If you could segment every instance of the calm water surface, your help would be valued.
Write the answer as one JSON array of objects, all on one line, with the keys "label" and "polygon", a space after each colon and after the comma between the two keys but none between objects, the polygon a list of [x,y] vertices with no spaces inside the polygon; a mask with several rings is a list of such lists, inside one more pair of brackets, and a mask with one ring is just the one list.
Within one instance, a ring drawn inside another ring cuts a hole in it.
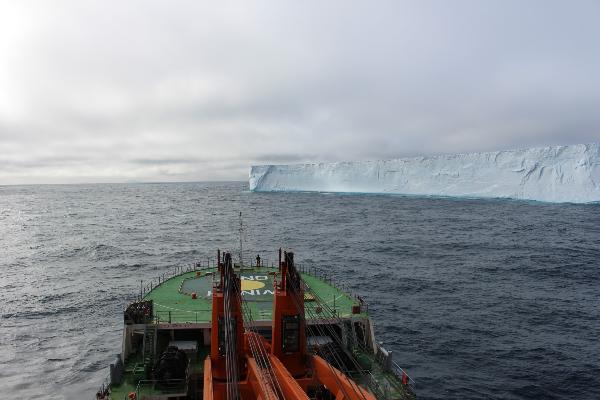
[{"label": "calm water surface", "polygon": [[496,398],[519,399],[556,398],[600,399],[600,205],[558,205],[499,200],[477,200],[356,195],[248,193],[246,183],[194,184],[133,184],[0,187],[0,399],[91,399],[121,345],[122,311],[139,290],[140,279],[155,277],[165,271],[212,255],[216,249],[237,249],[237,214],[242,211],[248,226],[246,247],[274,260],[279,245],[295,251],[298,262],[325,271],[360,294],[370,303],[378,339],[394,352],[395,360],[416,379],[419,398]]}]

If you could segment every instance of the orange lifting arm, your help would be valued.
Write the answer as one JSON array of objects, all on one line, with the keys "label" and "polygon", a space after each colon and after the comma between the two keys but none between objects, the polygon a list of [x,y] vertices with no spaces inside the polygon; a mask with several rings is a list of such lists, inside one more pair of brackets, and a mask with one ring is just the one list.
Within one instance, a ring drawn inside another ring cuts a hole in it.
[{"label": "orange lifting arm", "polygon": [[310,400],[309,398],[298,383],[292,376],[288,370],[281,362],[277,357],[270,355],[271,364],[275,373],[276,378],[280,385],[283,392],[284,398],[287,400]]},{"label": "orange lifting arm", "polygon": [[248,372],[248,382],[250,385],[252,390],[255,395],[256,399],[278,399],[275,390],[272,386],[266,379],[262,370],[258,366],[256,362],[253,358],[248,358],[247,362]]},{"label": "orange lifting arm", "polygon": [[327,387],[330,391],[336,395],[336,399],[357,400],[376,400],[375,396],[370,393],[361,387],[355,382],[351,380],[344,374],[328,363],[320,357],[316,355],[312,357],[314,370],[318,380]]},{"label": "orange lifting arm", "polygon": [[206,357],[204,364],[204,381],[203,396],[203,400],[213,400],[213,391],[212,368],[211,361],[210,357]]}]

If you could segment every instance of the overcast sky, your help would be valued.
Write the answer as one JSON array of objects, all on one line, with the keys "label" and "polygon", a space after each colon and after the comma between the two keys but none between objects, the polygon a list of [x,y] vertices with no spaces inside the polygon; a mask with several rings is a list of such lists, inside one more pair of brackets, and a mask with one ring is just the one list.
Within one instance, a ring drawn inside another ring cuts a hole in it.
[{"label": "overcast sky", "polygon": [[295,1],[235,2],[163,1],[18,1],[0,1],[0,184],[39,183],[216,180],[245,180],[251,164],[374,159],[426,154],[493,150],[556,144],[586,143],[600,140],[600,1],[591,1]]}]

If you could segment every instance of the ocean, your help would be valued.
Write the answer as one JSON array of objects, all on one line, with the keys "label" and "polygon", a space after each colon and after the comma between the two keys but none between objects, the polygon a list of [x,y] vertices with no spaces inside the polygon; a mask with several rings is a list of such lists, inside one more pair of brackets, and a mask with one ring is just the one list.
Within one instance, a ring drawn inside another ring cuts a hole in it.
[{"label": "ocean", "polygon": [[304,193],[251,193],[244,182],[227,183],[205,183],[0,186],[0,399],[91,399],[108,373],[108,366],[120,351],[124,308],[139,294],[140,280],[152,278],[179,266],[216,256],[216,249],[238,250],[238,213],[244,213],[246,255],[275,260],[279,246],[295,251],[297,262],[327,273],[337,282],[349,286],[369,303],[377,337],[416,381],[419,399],[554,399],[600,399],[600,206],[494,200]]}]

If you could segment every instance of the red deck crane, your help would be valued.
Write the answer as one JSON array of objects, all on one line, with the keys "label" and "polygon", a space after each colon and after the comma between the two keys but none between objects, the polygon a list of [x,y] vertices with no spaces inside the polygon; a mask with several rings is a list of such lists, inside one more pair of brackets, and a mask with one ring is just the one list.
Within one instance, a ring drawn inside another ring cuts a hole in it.
[{"label": "red deck crane", "polygon": [[357,400],[376,400],[373,395],[319,356],[309,354],[307,350],[303,284],[300,275],[294,265],[294,253],[283,252],[279,250],[279,281],[275,281],[275,291],[273,305],[272,339],[271,343],[258,333],[243,329],[243,311],[239,277],[235,276],[230,253],[224,253],[223,262],[219,251],[218,260],[220,279],[213,288],[212,303],[211,354],[205,361],[204,376],[204,400],[229,400],[269,399],[308,400],[307,392],[310,385],[318,384],[333,394],[336,399]]}]

